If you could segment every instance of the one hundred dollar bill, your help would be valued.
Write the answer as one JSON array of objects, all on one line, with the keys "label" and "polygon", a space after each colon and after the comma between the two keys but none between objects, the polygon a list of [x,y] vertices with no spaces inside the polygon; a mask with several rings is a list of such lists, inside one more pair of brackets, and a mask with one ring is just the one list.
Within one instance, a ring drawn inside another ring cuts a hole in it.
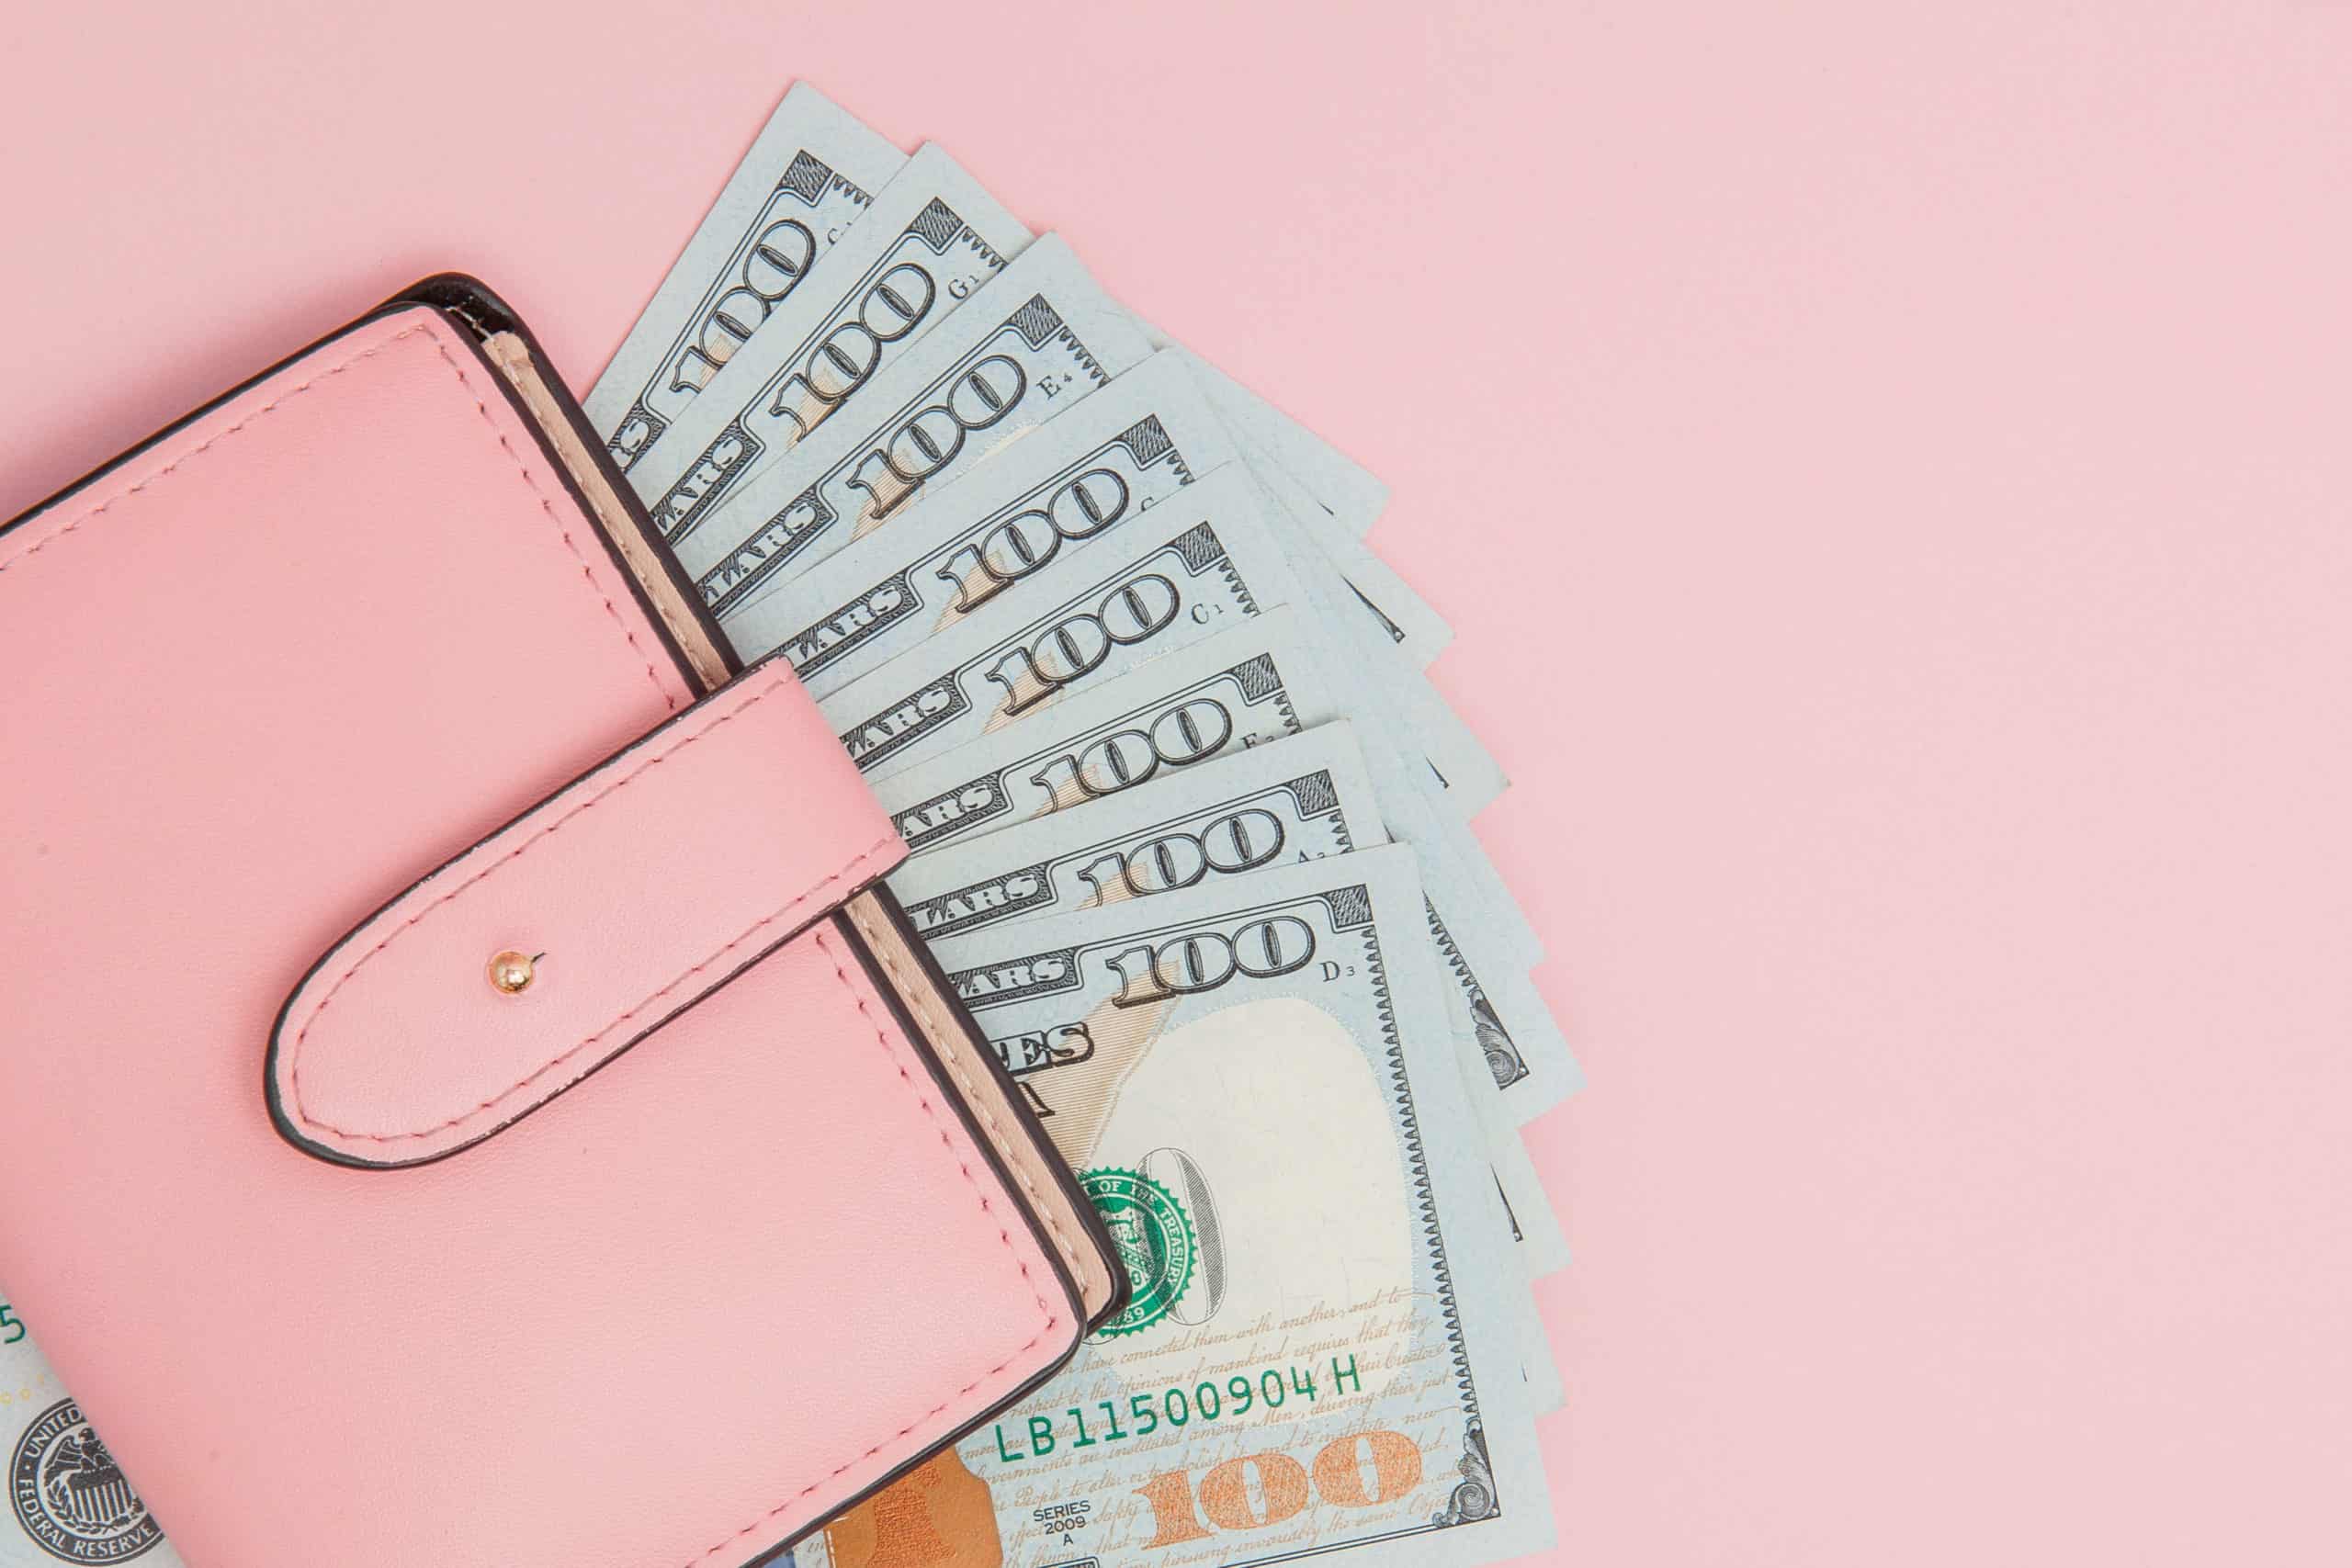
[{"label": "one hundred dollar bill", "polygon": [[[1205,482],[1230,486],[1260,477],[1238,459],[1239,448],[1197,392],[1181,356],[1162,352],[908,511],[904,516],[736,607],[725,622],[730,642],[747,662],[781,647],[814,695],[823,698],[978,612],[1002,613],[1009,602],[1040,593],[1070,558],[1112,538],[1215,468]],[[1385,623],[1353,613],[1366,605],[1340,575],[1332,553],[1370,556],[1353,537],[1332,531],[1319,542],[1293,513],[1258,486],[1254,502],[1278,550],[1317,591],[1334,633],[1351,644],[1453,810],[1465,819],[1498,794],[1503,782],[1488,753],[1396,648],[1374,633]]]},{"label": "one hundred dollar bill", "polygon": [[0,1459],[8,1463],[8,1503],[0,1508],[0,1568],[56,1568],[57,1563],[138,1563],[140,1568],[182,1568],[181,1560],[84,1413],[34,1344],[26,1325],[5,1299],[0,1299]]},{"label": "one hundred dollar bill", "polygon": [[[1510,931],[1523,919],[1509,898],[1483,904],[1480,885],[1464,870],[1464,856],[1484,856],[1475,840],[1411,779],[1411,764],[1381,737],[1396,721],[1317,637],[1320,619],[1286,605],[1156,660],[922,762],[870,773],[877,795],[915,852],[1120,793],[1225,754],[1341,718],[1353,719],[1386,833],[1420,850],[1431,906],[1432,936],[1514,1125],[1533,1118],[1579,1086],[1582,1076],[1547,1009],[1527,977]],[[878,712],[886,702],[879,683],[854,707]],[[820,705],[833,715],[843,700],[838,694]]]},{"label": "one hundred dollar bill", "polygon": [[[914,925],[926,940],[944,940],[1017,920],[1046,918],[1246,876],[1261,869],[1346,853],[1388,841],[1351,723],[1336,720],[1172,773],[1153,787],[1127,791],[910,856],[888,880]],[[1514,1255],[1530,1279],[1565,1265],[1565,1244],[1512,1119],[1502,1111],[1503,1089],[1483,997],[1453,955],[1442,968],[1452,1034],[1514,1240]],[[1453,943],[1432,905],[1427,908],[1433,947]]]},{"label": "one hundred dollar bill", "polygon": [[1343,719],[1224,756],[1170,776],[1157,787],[1131,790],[910,857],[888,879],[916,930],[928,941],[957,936],[1008,921],[1064,914],[1386,843],[1352,727]]},{"label": "one hundred dollar bill", "polygon": [[[1583,1074],[1526,970],[1541,956],[1526,920],[1475,836],[1432,781],[1430,737],[1442,731],[1429,706],[1443,711],[1424,680],[1396,655],[1354,635],[1359,624],[1331,604],[1335,579],[1309,570],[1303,574],[1306,617],[1289,625],[1301,644],[1282,649],[1292,670],[1319,664],[1319,679],[1336,695],[1334,707],[1309,719],[1352,717],[1388,835],[1417,849],[1432,906],[1432,931],[1442,956],[1514,1123],[1530,1121],[1581,1086]],[[1351,628],[1335,640],[1333,626]]]},{"label": "one hundred dollar bill", "polygon": [[673,535],[671,546],[706,601],[722,618],[770,581],[801,570],[901,513],[931,484],[944,484],[998,446],[1082,399],[1147,356],[1148,345],[1056,236],[1036,240],[933,332],[864,385],[849,417],[831,419],[717,509]]},{"label": "one hundred dollar bill", "polygon": [[985,284],[1030,242],[1031,234],[935,144],[926,144],[882,190],[858,227],[831,249],[754,339],[737,351],[695,401],[628,474],[665,537],[690,529],[795,446]]},{"label": "one hundred dollar bill", "polygon": [[904,153],[804,83],[792,87],[728,182],[582,404],[589,420],[625,472],[640,460],[733,355],[793,293],[906,161]]},{"label": "one hundred dollar bill", "polygon": [[740,656],[753,660],[781,647],[811,694],[822,696],[1015,590],[1028,591],[1045,568],[1126,527],[1195,480],[1238,460],[1238,450],[1221,425],[1208,418],[1179,360],[1164,354],[1152,356],[947,486],[926,496],[892,523],[746,603],[729,616],[726,630]]},{"label": "one hundred dollar bill", "polygon": [[[783,646],[811,693],[822,694],[853,672],[905,649],[974,607],[1032,580],[1042,566],[1111,532],[1193,481],[1227,466],[1243,466],[1268,489],[1263,503],[1288,556],[1340,570],[1370,625],[1424,665],[1451,636],[1451,629],[1411,595],[1360,541],[1340,530],[1286,479],[1288,500],[1268,480],[1283,479],[1253,462],[1202,396],[1182,356],[1163,351],[909,509],[890,525],[836,552],[806,571],[743,603],[727,620],[729,638],[747,660]],[[1384,586],[1388,607],[1377,604],[1358,580]]]},{"label": "one hundred dollar bill", "polygon": [[1233,751],[1301,732],[1334,716],[1337,693],[1317,661],[1305,654],[1296,632],[1297,611],[1284,606],[1269,612],[1205,641],[1150,662],[1133,675],[1073,695],[1035,723],[997,729],[945,755],[872,781],[875,793],[911,851],[919,852],[1128,789]]},{"label": "one hundred dollar bill", "polygon": [[937,943],[934,953],[999,1057],[1047,1113],[1044,1125],[1109,1226],[1134,1290],[1129,1305],[1085,1344],[1068,1370],[890,1492],[831,1523],[801,1560],[932,1567],[1001,1561],[1008,1568],[1193,1568],[1309,1559],[1375,1568],[1461,1568],[1540,1549],[1550,1538],[1549,1512],[1519,1363],[1514,1273],[1449,1043],[1409,852],[1374,849],[1065,917],[1010,924]]},{"label": "one hundred dollar bill", "polygon": [[1043,570],[1033,592],[989,604],[870,673],[820,698],[819,705],[860,769],[876,777],[947,752],[990,731],[1030,721],[1058,701],[1299,596],[1295,579],[1272,537],[1247,475],[1231,469],[1153,509],[1145,523]]}]

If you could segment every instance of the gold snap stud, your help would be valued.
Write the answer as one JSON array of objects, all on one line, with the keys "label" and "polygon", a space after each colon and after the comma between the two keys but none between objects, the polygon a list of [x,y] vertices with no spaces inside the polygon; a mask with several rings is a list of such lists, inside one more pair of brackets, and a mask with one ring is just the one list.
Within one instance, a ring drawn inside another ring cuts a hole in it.
[{"label": "gold snap stud", "polygon": [[508,996],[518,995],[530,986],[535,976],[536,956],[510,950],[500,952],[490,960],[487,970],[490,982],[496,990]]}]

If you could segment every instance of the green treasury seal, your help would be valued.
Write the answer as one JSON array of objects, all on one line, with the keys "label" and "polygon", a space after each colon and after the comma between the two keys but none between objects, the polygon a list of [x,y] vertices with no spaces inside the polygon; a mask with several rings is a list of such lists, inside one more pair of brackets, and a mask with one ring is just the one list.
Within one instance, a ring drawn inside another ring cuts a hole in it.
[{"label": "green treasury seal", "polygon": [[1106,1224],[1131,1282],[1131,1298],[1124,1309],[1102,1325],[1097,1335],[1106,1337],[1138,1332],[1166,1316],[1192,1282],[1197,1248],[1191,1219],[1174,1195],[1158,1181],[1139,1172],[1117,1168],[1084,1171],[1080,1184]]}]

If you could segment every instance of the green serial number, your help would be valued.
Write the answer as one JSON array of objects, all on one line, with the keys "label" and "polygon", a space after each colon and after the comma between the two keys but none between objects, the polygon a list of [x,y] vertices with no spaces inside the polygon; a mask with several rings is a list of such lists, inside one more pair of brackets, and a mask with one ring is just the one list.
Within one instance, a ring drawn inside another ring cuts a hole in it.
[{"label": "green serial number", "polygon": [[[1313,1404],[1320,1393],[1314,1371],[1294,1366],[1266,1369],[1255,1374],[1237,1374],[1221,1382],[1206,1379],[1188,1389],[1177,1386],[1132,1395],[1124,1406],[1106,1399],[1091,1407],[1069,1406],[1060,1418],[1039,1414],[1014,1427],[1010,1443],[1005,1423],[994,1425],[997,1459],[1008,1464],[1047,1455],[1064,1448],[1075,1450],[1152,1435],[1163,1427],[1181,1429],[1197,1422],[1207,1424],[1259,1407],[1275,1409],[1296,1398]],[[1353,1353],[1342,1359],[1335,1354],[1329,1362],[1329,1393],[1335,1397],[1361,1390],[1361,1378]]]}]

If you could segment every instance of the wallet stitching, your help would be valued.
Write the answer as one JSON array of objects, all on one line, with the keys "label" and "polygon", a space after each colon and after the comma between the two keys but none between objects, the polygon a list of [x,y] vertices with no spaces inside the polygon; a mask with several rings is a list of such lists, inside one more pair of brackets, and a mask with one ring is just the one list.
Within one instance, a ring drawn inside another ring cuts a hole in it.
[{"label": "wallet stitching", "polygon": [[1057,1247],[1075,1271],[1084,1272],[1078,1253],[1055,1217],[1054,1206],[1039,1192],[1024,1159],[1017,1153],[967,1077],[956,1041],[962,1030],[948,1031],[933,1017],[922,998],[930,987],[910,983],[890,958],[893,943],[880,940],[868,927],[863,912],[854,908],[848,910],[904,1000],[916,1014],[936,1051],[943,1057],[969,1108],[988,1131],[989,1136],[1030,1200],[1032,1209],[1050,1231]]},{"label": "wallet stitching", "polygon": [[[5,572],[119,504],[166,478],[190,460],[232,437],[300,394],[413,336],[424,335],[468,394],[474,394],[473,384],[429,322],[408,327],[294,386],[122,491],[45,534],[37,543],[0,562],[0,572]],[[597,581],[593,566],[580,548],[520,455],[515,452],[481,397],[474,396],[475,409],[516,468],[581,567],[591,592],[596,594],[637,656],[645,661],[645,672],[672,712],[679,706],[676,697],[663,685],[653,662],[614,603]]]},{"label": "wallet stitching", "polygon": [[[605,610],[643,663],[647,678],[663,700],[667,712],[678,711],[678,698],[662,682],[653,660],[639,642],[635,631],[620,613],[611,594],[604,590],[587,556],[582,551],[526,461],[513,447],[481,397],[474,395],[476,410],[557,529],[565,546],[578,561],[590,592],[598,597]],[[462,367],[443,344],[438,333],[426,328],[426,333],[439,355],[469,394],[474,394],[474,386]]]},{"label": "wallet stitching", "polygon": [[[727,683],[730,676],[719,648],[694,626],[691,613],[681,615],[684,602],[661,562],[659,546],[621,514],[618,489],[593,473],[594,464],[519,339],[513,333],[501,333],[483,342],[483,351],[546,429],[561,468],[571,472],[580,492],[622,560],[628,575],[635,579],[655,617],[664,624],[708,690]],[[574,462],[571,446],[580,446],[582,462]]]},{"label": "wallet stitching", "polygon": [[[1045,1320],[1037,1333],[998,1364],[901,1427],[811,1483],[724,1539],[696,1553],[684,1568],[707,1562],[841,1475],[905,1438],[1017,1363],[1058,1326],[1058,1315],[1050,1308],[1005,1226],[1000,1225],[999,1238],[1015,1263]],[[983,1187],[955,1144],[929,1097],[922,1091],[879,1021],[820,930],[813,934],[820,952],[834,965],[835,975],[876,1032],[877,1042],[930,1120],[948,1154],[970,1186],[984,1214],[994,1215],[994,1209]]]},{"label": "wallet stitching", "polygon": [[787,916],[829,887],[849,877],[898,839],[894,830],[856,854],[842,866],[745,929],[704,959],[594,1032],[523,1075],[516,1082],[473,1107],[426,1128],[394,1134],[376,1134],[346,1128],[314,1118],[302,1103],[300,1074],[306,1041],[340,992],[364,967],[433,912],[462,896],[581,815],[781,691],[793,680],[787,666],[729,710],[648,758],[585,800],[576,804],[455,886],[416,910],[349,964],[314,1007],[294,1037],[288,1061],[290,1111],[304,1129],[380,1145],[429,1139],[506,1101],[553,1069],[566,1064],[725,956],[758,932]]}]

